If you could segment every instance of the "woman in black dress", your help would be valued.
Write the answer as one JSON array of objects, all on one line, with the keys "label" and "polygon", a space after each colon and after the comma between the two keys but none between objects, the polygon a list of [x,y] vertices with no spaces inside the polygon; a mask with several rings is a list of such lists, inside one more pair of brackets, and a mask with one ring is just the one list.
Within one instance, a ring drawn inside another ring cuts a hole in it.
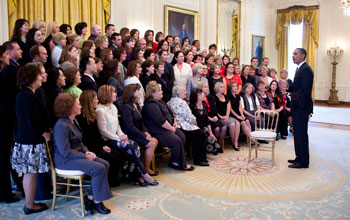
[{"label": "woman in black dress", "polygon": [[[226,135],[227,128],[219,119],[215,103],[215,101],[214,97],[210,95],[209,91],[209,87],[207,83],[199,83],[197,87],[197,89],[201,89],[203,92],[205,96],[204,102],[207,107],[208,111],[208,118],[210,122],[211,127],[214,132],[216,139],[217,139],[219,144],[223,142]],[[222,152],[222,149],[218,151]]]},{"label": "woman in black dress", "polygon": [[158,143],[157,139],[153,138],[149,133],[143,122],[141,112],[141,108],[137,102],[140,97],[140,88],[141,88],[139,84],[131,84],[126,86],[123,95],[122,119],[123,123],[123,127],[125,132],[128,136],[142,147],[145,148],[144,157],[144,165],[147,173],[152,176],[156,176],[160,172],[153,171],[150,166],[154,153],[156,147]]},{"label": "woman in black dress", "polygon": [[231,105],[226,95],[224,95],[225,89],[225,87],[223,83],[219,82],[217,83],[216,83],[214,87],[215,95],[215,103],[220,121],[226,126],[230,128],[230,132],[231,143],[234,149],[234,150],[238,151],[239,149],[238,141],[240,130],[240,124],[238,120],[230,116],[231,110]]}]

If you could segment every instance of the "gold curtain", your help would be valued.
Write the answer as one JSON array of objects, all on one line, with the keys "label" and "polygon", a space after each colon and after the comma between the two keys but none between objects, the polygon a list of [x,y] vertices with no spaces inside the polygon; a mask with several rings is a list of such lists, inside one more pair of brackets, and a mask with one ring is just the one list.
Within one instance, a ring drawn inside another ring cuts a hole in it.
[{"label": "gold curtain", "polygon": [[[97,24],[101,26],[103,31],[105,26],[108,22],[110,17],[110,0],[8,0],[9,34],[11,37],[15,21],[20,18],[24,18],[28,20],[31,26],[34,20],[43,20],[47,23],[55,21],[59,24],[65,23],[71,25],[73,29],[76,23],[84,21],[90,26],[93,24]],[[90,33],[89,27],[88,29]]]},{"label": "gold curtain", "polygon": [[[278,50],[278,69],[279,71],[284,68],[288,69],[288,27],[290,23],[295,24],[299,24],[304,20],[303,33],[303,41],[302,43],[303,47],[308,53],[306,61],[314,71],[315,69],[315,57],[316,49],[318,46],[318,6],[310,6],[306,7],[302,6],[294,6],[287,9],[277,10],[277,19],[276,42],[276,47]],[[314,85],[313,87],[312,95],[314,99]],[[314,72],[315,76],[317,74]]]},{"label": "gold curtain", "polygon": [[288,28],[290,20],[289,18],[289,14],[287,13],[279,13],[278,16],[277,21],[276,42],[276,47],[278,50],[278,72],[279,72],[284,68],[288,69]]}]

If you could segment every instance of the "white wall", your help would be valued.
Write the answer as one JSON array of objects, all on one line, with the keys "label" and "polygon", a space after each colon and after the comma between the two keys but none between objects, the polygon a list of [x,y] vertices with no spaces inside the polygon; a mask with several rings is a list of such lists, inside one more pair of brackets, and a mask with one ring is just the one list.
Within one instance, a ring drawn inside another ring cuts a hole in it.
[{"label": "white wall", "polygon": [[272,45],[271,34],[268,28],[271,19],[268,15],[268,5],[266,4],[266,0],[245,0],[247,1],[242,1],[241,6],[241,55],[240,53],[241,60],[241,64],[250,64],[250,60],[252,56],[252,35],[256,35],[265,36],[265,56],[269,56],[270,52],[270,49]]},{"label": "white wall", "polygon": [[207,1],[199,0],[134,0],[130,1],[122,0],[113,0],[111,3],[111,14],[110,23],[116,24],[116,29],[119,30],[123,27],[134,28],[138,29],[142,37],[147,29],[152,29],[155,33],[159,31],[164,32],[164,5],[168,5],[199,12],[199,38],[201,42],[201,46],[207,46],[212,43],[216,43],[216,0],[205,0]]},{"label": "white wall", "polygon": [[242,63],[248,63],[251,56],[251,35],[253,34],[266,36],[266,48],[265,55],[270,57],[270,67],[277,67],[278,57],[278,52],[275,45],[276,37],[277,10],[287,8],[296,5],[302,5],[306,6],[315,5],[319,5],[319,46],[316,52],[316,66],[314,70],[315,74],[315,100],[328,100],[329,96],[329,90],[331,87],[331,78],[332,68],[331,61],[326,52],[329,47],[335,42],[343,47],[344,51],[344,55],[339,61],[337,68],[337,73],[336,88],[339,90],[338,95],[340,101],[350,102],[350,62],[346,62],[350,60],[350,41],[348,40],[350,35],[350,19],[344,16],[339,8],[339,0],[252,0],[242,1],[242,31],[241,35],[242,39],[241,50]]}]

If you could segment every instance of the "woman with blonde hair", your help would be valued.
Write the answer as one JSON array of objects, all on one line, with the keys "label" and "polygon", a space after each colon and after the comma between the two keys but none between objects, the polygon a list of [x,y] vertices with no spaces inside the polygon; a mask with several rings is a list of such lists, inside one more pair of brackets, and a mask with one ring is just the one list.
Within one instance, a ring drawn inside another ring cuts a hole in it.
[{"label": "woman with blonde hair", "polygon": [[139,147],[136,142],[128,138],[128,136],[124,134],[120,127],[118,116],[118,109],[112,104],[116,99],[116,95],[114,87],[108,85],[104,85],[99,88],[98,93],[98,98],[100,103],[96,109],[97,115],[97,124],[100,132],[107,145],[121,153],[124,158],[130,163],[126,174],[126,178],[132,178],[134,181],[136,178],[140,186],[155,185],[160,184],[152,178],[146,171],[140,159],[140,155],[141,156]]},{"label": "woman with blonde hair", "polygon": [[96,50],[95,53],[96,57],[100,57],[99,54],[100,56],[100,51],[103,49],[108,48],[108,37],[105,35],[101,35],[97,37],[94,42],[96,46]]},{"label": "woman with blonde hair", "polygon": [[53,66],[58,67],[59,67],[59,59],[60,59],[63,48],[64,47],[66,46],[66,35],[61,32],[57,32],[53,37],[53,41],[55,44],[56,45],[52,51],[51,55],[51,59]]},{"label": "woman with blonde hair", "polygon": [[217,82],[214,87],[215,95],[215,103],[220,121],[226,126],[229,127],[230,133],[231,143],[234,149],[234,150],[239,151],[238,138],[239,138],[240,128],[240,124],[238,120],[230,116],[231,110],[231,105],[229,100],[225,94],[224,96],[225,90],[225,86],[222,82]]},{"label": "woman with blonde hair", "polygon": [[[207,107],[208,111],[208,116],[210,123],[212,129],[214,133],[216,138],[220,144],[223,142],[226,135],[227,127],[219,120],[219,116],[215,105],[215,101],[214,97],[210,94],[208,83],[204,83],[202,82],[198,84],[197,89],[198,89],[202,90],[205,96],[204,102]],[[218,151],[222,152],[222,149]],[[214,152],[215,155],[218,152]]]},{"label": "woman with blonde hair", "polygon": [[46,34],[47,30],[45,21],[39,20],[35,20],[33,23],[32,28],[36,28],[40,30],[42,34],[43,38]]}]

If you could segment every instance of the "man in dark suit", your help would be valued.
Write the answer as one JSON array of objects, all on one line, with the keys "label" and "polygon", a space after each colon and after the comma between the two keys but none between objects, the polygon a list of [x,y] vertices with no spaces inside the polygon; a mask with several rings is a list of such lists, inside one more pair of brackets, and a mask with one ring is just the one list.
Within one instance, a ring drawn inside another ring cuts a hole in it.
[{"label": "man in dark suit", "polygon": [[109,44],[109,48],[113,47],[111,38],[112,36],[115,32],[115,26],[112,24],[107,24],[105,28],[105,35],[107,36]]},{"label": "man in dark suit", "polygon": [[[19,46],[17,42],[13,41],[9,41],[4,43],[4,45],[10,57],[10,61],[8,66],[4,67],[3,71],[0,74],[0,146],[0,179],[1,177],[0,186],[0,202],[5,201],[6,203],[10,203],[19,201],[19,199],[14,197],[12,193],[11,180],[10,175],[11,169],[10,158],[11,152],[11,148],[13,145],[13,139],[15,131],[16,118],[15,111],[15,105],[16,95],[18,91],[16,84],[17,82],[17,72],[20,67],[17,61],[22,57],[22,51]],[[17,185],[19,191],[23,189],[22,184],[16,172],[12,170],[12,175]]]},{"label": "man in dark suit", "polygon": [[96,60],[92,57],[87,57],[83,59],[82,59],[80,63],[80,69],[83,74],[81,81],[81,84],[79,84],[79,88],[84,91],[87,90],[93,90],[97,92],[98,91],[97,78],[95,75],[97,71],[97,67],[95,61]]},{"label": "man in dark suit", "polygon": [[313,110],[312,89],[314,76],[313,71],[309,65],[305,61],[307,54],[306,50],[302,48],[297,48],[293,53],[293,62],[298,65],[296,71],[293,90],[291,100],[291,109],[293,122],[294,138],[294,143],[296,158],[293,160],[288,160],[288,162],[293,163],[288,168],[308,168],[309,164],[309,149],[308,132],[307,134],[309,116]]}]

